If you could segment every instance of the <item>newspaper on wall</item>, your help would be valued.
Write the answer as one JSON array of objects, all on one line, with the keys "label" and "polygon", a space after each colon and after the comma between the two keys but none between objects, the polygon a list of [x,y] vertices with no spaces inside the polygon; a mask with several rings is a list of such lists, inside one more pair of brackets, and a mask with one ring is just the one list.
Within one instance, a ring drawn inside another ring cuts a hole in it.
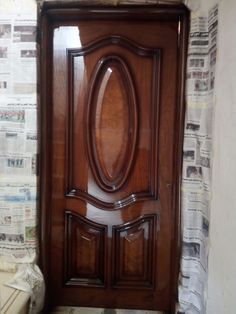
[{"label": "newspaper on wall", "polygon": [[[0,268],[5,267],[7,262],[31,262],[35,259],[35,255],[37,245],[36,240],[36,227],[37,221],[36,216],[36,196],[37,152],[37,119],[36,96],[36,9],[34,1],[24,0],[31,12],[20,12],[19,7],[15,5],[12,1],[6,2],[0,1],[1,10],[0,17]],[[32,13],[32,6],[34,3],[34,10]]]},{"label": "newspaper on wall", "polygon": [[209,11],[208,17],[199,16],[195,13],[191,20],[187,66],[186,96],[187,104],[183,156],[182,191],[182,245],[181,270],[179,292],[179,300],[180,306],[179,313],[191,314],[196,313],[205,314],[205,302],[204,298],[205,294],[207,274],[208,248],[209,220],[209,209],[211,186],[212,129],[212,124],[214,93],[215,69],[217,48],[216,45],[217,42],[218,6]]},{"label": "newspaper on wall", "polygon": [[0,16],[0,96],[7,95],[20,95],[35,95],[36,91],[36,45],[35,41],[36,37],[36,20],[28,17],[22,18],[17,15],[12,17],[6,18]]},{"label": "newspaper on wall", "polygon": [[[0,15],[0,269],[6,266],[6,261],[10,263],[32,262],[35,258],[37,246],[36,235],[36,201],[37,147],[37,119],[36,96],[36,9],[34,1],[24,0],[20,0],[18,10],[14,1],[1,1],[0,2],[1,11]],[[2,259],[5,263],[1,263]]]},{"label": "newspaper on wall", "polygon": [[22,96],[18,98],[13,97],[2,97],[0,103],[0,200],[0,256],[4,256],[4,260],[14,261],[17,262],[17,259],[27,261],[27,256],[29,262],[35,258],[36,242],[36,201],[37,147],[37,135],[36,108],[35,97],[31,97]]},{"label": "newspaper on wall", "polygon": [[13,288],[25,291],[30,294],[31,298],[29,313],[39,313],[43,305],[44,295],[44,281],[40,270],[36,264],[38,246],[37,241],[37,210],[36,206],[37,176],[37,136],[36,75],[36,0],[31,0],[0,0],[0,270],[17,271],[13,278],[5,284]]}]

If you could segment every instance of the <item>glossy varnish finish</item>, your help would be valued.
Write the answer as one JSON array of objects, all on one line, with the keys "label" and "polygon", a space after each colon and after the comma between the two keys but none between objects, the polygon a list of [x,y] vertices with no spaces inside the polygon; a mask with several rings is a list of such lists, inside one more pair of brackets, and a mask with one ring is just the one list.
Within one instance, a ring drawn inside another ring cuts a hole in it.
[{"label": "glossy varnish finish", "polygon": [[52,2],[43,7],[41,18],[42,27],[41,60],[41,84],[42,98],[41,119],[42,123],[41,134],[41,261],[47,284],[49,304],[119,308],[154,309],[172,311],[176,296],[176,287],[178,266],[179,194],[183,116],[183,93],[184,65],[187,29],[187,11],[183,6],[133,7],[102,7],[98,8],[78,7],[64,3],[58,8],[56,3]]}]

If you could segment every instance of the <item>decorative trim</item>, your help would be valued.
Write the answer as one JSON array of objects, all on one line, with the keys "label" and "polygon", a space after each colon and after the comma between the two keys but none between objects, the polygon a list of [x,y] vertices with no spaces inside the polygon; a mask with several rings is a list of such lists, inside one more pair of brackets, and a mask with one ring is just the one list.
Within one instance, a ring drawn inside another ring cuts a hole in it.
[{"label": "decorative trim", "polygon": [[127,49],[138,55],[142,57],[149,57],[153,58],[154,55],[158,57],[160,53],[160,49],[143,47],[139,45],[133,41],[122,36],[113,35],[111,36],[104,37],[98,40],[96,40],[80,48],[67,49],[67,52],[68,58],[80,56],[85,56],[101,48],[111,45],[117,45]]},{"label": "decorative trim", "polygon": [[118,201],[109,203],[110,202],[105,202],[101,200],[96,198],[89,194],[78,189],[74,189],[70,191],[69,191],[66,196],[69,197],[73,197],[87,202],[93,205],[98,208],[105,210],[117,210],[130,205],[139,201],[151,200],[155,200],[156,199],[155,195],[153,195],[147,192],[145,193],[134,193],[125,198],[122,199]]}]

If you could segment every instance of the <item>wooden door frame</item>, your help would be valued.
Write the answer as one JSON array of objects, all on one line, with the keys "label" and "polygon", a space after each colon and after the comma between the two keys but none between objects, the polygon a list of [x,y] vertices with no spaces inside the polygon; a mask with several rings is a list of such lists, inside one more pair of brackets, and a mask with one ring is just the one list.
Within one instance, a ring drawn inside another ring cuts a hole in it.
[{"label": "wooden door frame", "polygon": [[[148,5],[106,6],[101,5],[93,6],[86,6],[79,1],[65,1],[56,1],[44,2],[38,11],[38,30],[37,34],[38,52],[39,59],[38,66],[38,77],[39,113],[38,117],[39,133],[39,180],[38,191],[39,199],[38,203],[39,209],[39,263],[45,278],[46,286],[48,286],[49,276],[48,270],[50,263],[49,259],[50,241],[50,199],[52,187],[52,183],[49,174],[52,168],[51,166],[52,120],[52,65],[46,54],[52,54],[52,32],[48,32],[52,24],[57,21],[70,20],[77,18],[89,20],[94,18],[99,19],[106,19],[108,12],[115,19],[119,19],[121,12],[123,17],[126,16],[133,19],[169,19],[177,15],[179,20],[178,47],[177,96],[177,106],[174,129],[178,131],[174,135],[174,179],[173,183],[169,187],[172,191],[174,219],[172,226],[171,261],[171,276],[172,280],[171,285],[171,313],[175,313],[175,304],[177,300],[178,290],[178,284],[179,266],[181,247],[180,237],[181,217],[181,206],[180,202],[182,166],[182,156],[185,110],[185,79],[187,48],[189,23],[189,11],[184,5],[180,4],[159,5],[153,6]],[[48,294],[46,288],[46,296],[45,309],[47,308],[48,302]]]}]

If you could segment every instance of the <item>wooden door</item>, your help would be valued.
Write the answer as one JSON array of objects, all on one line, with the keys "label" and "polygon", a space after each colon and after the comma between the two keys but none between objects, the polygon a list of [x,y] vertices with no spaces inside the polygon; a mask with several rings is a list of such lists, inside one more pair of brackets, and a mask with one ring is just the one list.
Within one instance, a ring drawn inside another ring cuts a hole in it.
[{"label": "wooden door", "polygon": [[54,305],[67,305],[97,307],[170,310],[175,300],[178,264],[179,186],[183,116],[183,85],[187,11],[183,6],[131,7],[78,8],[70,4],[55,5],[49,3],[42,9],[42,23],[41,66],[42,72],[41,179],[41,224],[42,264],[47,283],[49,304]]}]

